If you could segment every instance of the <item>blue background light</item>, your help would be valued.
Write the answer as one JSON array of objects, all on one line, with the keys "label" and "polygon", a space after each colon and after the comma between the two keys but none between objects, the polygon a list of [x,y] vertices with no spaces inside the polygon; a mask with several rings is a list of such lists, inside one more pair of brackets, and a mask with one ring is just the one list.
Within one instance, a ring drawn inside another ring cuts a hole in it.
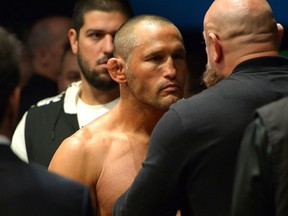
[{"label": "blue background light", "polygon": [[[175,23],[179,28],[186,29],[202,29],[203,19],[207,10],[210,6],[214,0],[129,0],[133,8],[134,8],[135,14],[140,14],[151,13],[163,16],[169,19]],[[277,21],[281,23],[288,28],[288,0],[268,0],[269,3],[274,12],[275,17]]]}]

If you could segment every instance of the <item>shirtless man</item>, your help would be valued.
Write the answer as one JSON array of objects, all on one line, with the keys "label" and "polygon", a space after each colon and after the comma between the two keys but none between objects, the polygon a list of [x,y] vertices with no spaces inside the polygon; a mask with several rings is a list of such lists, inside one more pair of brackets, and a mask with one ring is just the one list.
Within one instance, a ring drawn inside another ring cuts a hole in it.
[{"label": "shirtless man", "polygon": [[141,15],[133,18],[126,22],[115,35],[114,46],[114,57],[108,61],[107,66],[111,76],[120,86],[120,101],[110,111],[86,126],[64,141],[55,154],[50,164],[49,169],[88,185],[91,189],[94,198],[97,215],[112,215],[112,207],[116,199],[129,187],[141,166],[141,163],[145,157],[151,133],[155,125],[172,103],[183,97],[186,71],[186,55],[182,37],[180,31],[169,21],[159,16],[147,15]]}]

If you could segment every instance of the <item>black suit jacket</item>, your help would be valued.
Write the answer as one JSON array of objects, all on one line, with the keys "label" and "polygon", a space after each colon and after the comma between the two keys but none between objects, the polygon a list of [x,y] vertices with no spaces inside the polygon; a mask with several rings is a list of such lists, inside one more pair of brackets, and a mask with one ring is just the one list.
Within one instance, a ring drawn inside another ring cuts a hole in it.
[{"label": "black suit jacket", "polygon": [[91,202],[89,194],[89,189],[85,186],[63,177],[48,171],[39,165],[33,164],[27,164],[18,158],[11,150],[9,146],[0,144],[0,216],[16,216],[20,215],[25,216],[83,216],[92,215]]},{"label": "black suit jacket", "polygon": [[241,147],[238,156],[236,175],[233,194],[233,216],[253,216],[257,215],[266,216],[288,216],[288,127],[288,97],[287,97],[257,109],[256,117],[254,121],[249,124],[245,132],[241,143]]},{"label": "black suit jacket", "polygon": [[248,60],[238,65],[234,70],[231,75],[214,86],[188,99],[183,99],[172,105],[157,124],[152,133],[146,158],[142,165],[142,167],[128,191],[115,202],[114,209],[114,216],[175,216],[179,208],[182,216],[231,216],[231,205],[236,159],[244,130],[254,117],[255,109],[280,98],[288,94],[288,59],[281,57],[263,57]]}]

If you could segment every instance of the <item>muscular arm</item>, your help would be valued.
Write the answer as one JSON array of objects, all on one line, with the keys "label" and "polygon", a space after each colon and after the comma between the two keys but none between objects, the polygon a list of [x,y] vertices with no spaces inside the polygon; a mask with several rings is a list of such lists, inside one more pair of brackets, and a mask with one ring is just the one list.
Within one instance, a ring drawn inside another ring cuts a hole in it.
[{"label": "muscular arm", "polygon": [[26,123],[27,111],[23,116],[16,129],[13,135],[11,144],[11,148],[12,150],[19,158],[28,163],[28,159],[26,147],[25,136],[25,125]]},{"label": "muscular arm", "polygon": [[118,199],[114,205],[113,214],[115,216],[126,215],[124,216],[135,215],[139,216],[143,215],[160,215],[162,216],[171,215],[175,216],[177,209],[179,209],[178,201],[179,189],[179,179],[181,179],[181,174],[185,164],[187,149],[184,145],[188,143],[184,141],[183,130],[181,120],[173,110],[169,110],[164,116],[157,125],[153,133],[151,138],[147,155],[142,168],[129,189]]}]

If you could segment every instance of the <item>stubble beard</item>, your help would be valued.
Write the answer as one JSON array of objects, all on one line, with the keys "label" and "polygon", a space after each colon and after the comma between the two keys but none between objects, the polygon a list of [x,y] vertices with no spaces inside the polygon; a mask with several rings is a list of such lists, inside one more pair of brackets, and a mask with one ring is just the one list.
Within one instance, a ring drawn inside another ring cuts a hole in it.
[{"label": "stubble beard", "polygon": [[[137,86],[137,81],[134,76],[133,72],[130,70],[129,66],[126,66],[126,77],[130,91],[130,95],[131,93],[135,99],[141,102],[141,103],[153,108],[154,109],[160,111],[167,111],[171,105],[181,98],[176,97],[178,96],[173,95],[165,96],[165,99],[162,95],[161,97],[160,91],[154,92],[154,94],[152,89],[149,89],[144,86],[138,85]],[[157,86],[159,87],[155,87],[155,89],[161,89],[161,86]]]},{"label": "stubble beard", "polygon": [[206,65],[206,69],[203,74],[203,78],[202,79],[207,88],[211,87],[215,85],[226,77],[222,76],[224,75],[221,75],[208,64]]},{"label": "stubble beard", "polygon": [[[90,69],[92,68],[86,60],[82,58],[82,56],[80,52],[78,52],[77,57],[78,63],[80,67],[82,73],[85,78],[90,85],[99,90],[103,90],[106,91],[111,90],[118,86],[118,83],[113,80],[110,76],[107,70],[108,69],[103,69],[103,71],[98,71],[95,69]],[[102,75],[105,73],[107,73],[107,75]]]}]

